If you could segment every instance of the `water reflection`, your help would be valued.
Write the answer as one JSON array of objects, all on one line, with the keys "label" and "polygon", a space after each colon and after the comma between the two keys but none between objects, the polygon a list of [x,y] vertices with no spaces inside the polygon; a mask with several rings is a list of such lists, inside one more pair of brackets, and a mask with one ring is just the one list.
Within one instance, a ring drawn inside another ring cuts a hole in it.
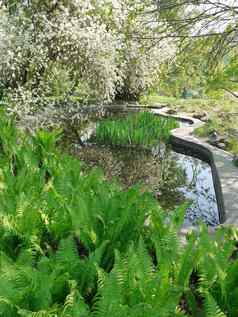
[{"label": "water reflection", "polygon": [[187,211],[185,218],[187,222],[194,224],[200,220],[201,220],[209,225],[214,226],[219,225],[219,215],[214,186],[212,175],[211,167],[206,163],[196,158],[195,158],[178,153],[174,152],[170,155],[172,155],[172,159],[176,160],[178,164],[184,169],[186,176],[186,184],[178,189],[184,194],[187,199],[191,200],[192,203],[190,207]]}]

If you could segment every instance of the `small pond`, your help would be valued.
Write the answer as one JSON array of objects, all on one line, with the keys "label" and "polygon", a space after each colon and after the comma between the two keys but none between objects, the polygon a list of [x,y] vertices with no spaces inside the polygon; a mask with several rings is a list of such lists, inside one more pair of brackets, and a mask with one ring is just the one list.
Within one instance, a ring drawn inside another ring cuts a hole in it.
[{"label": "small pond", "polygon": [[[96,125],[95,123],[90,123],[83,133],[81,139],[85,143],[85,147],[75,143],[72,148],[72,153],[85,163],[83,168],[88,169],[95,167],[100,167],[103,171],[106,178],[117,182],[125,189],[136,184],[141,187],[141,190],[151,191],[158,201],[159,204],[169,212],[183,202],[188,201],[189,205],[186,213],[185,220],[185,224],[195,224],[201,221],[211,226],[215,226],[219,224],[219,215],[216,198],[211,169],[208,164],[196,158],[178,153],[174,152],[170,147],[163,144],[159,146],[152,148],[152,150],[126,147],[112,147],[104,145],[99,145],[92,141]],[[183,122],[181,124],[186,126],[189,123]]]}]

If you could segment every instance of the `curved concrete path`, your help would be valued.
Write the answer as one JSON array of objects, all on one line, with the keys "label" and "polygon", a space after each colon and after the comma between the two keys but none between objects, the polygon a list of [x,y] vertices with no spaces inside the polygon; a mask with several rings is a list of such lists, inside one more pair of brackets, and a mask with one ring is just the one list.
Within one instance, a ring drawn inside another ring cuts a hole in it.
[{"label": "curved concrete path", "polygon": [[159,109],[153,109],[150,110],[156,114],[166,116],[171,116],[180,119],[184,119],[189,121],[193,124],[187,127],[179,128],[172,131],[172,137],[175,138],[177,143],[181,142],[181,144],[186,143],[192,145],[201,149],[206,149],[210,152],[218,174],[218,178],[220,178],[215,180],[220,182],[222,193],[219,194],[224,198],[218,201],[218,205],[220,204],[224,204],[224,208],[225,214],[221,216],[221,222],[224,225],[233,225],[238,228],[238,168],[233,165],[232,159],[232,155],[226,152],[211,145],[204,141],[193,136],[193,133],[196,128],[200,127],[204,124],[202,121],[186,116],[186,114],[175,115],[171,115],[167,114],[165,108]]}]

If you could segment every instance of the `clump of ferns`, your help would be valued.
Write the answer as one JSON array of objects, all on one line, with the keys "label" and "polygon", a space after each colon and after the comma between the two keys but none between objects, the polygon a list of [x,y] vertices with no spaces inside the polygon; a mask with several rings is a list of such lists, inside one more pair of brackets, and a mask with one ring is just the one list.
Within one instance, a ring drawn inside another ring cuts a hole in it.
[{"label": "clump of ferns", "polygon": [[[238,261],[235,254],[237,237],[236,232],[221,227],[211,237],[204,226],[190,234],[185,245],[181,244],[178,233],[183,223],[186,206],[182,206],[169,215],[159,207],[150,194],[142,194],[139,188],[135,187],[123,192],[117,185],[106,182],[100,171],[94,170],[87,174],[82,173],[80,163],[72,157],[58,153],[53,144],[53,136],[41,135],[38,141],[26,138],[23,142],[17,142],[7,147],[0,160],[1,175],[0,202],[0,315],[5,317],[32,316],[58,316],[62,317],[95,316],[129,316],[157,317],[159,313],[162,317],[198,315],[212,317],[237,316],[238,306],[237,301]],[[20,162],[17,173],[12,173],[11,162],[5,158],[11,152],[13,147]],[[45,175],[46,168],[51,175],[46,182]],[[33,150],[40,147],[39,153]],[[4,132],[0,131],[2,141]],[[43,163],[39,166],[40,158]]]}]

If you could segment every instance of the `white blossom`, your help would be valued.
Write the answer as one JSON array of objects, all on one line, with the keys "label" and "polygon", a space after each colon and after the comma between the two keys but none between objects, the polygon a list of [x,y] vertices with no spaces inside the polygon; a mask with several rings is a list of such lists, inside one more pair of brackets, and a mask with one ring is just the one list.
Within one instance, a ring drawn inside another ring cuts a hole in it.
[{"label": "white blossom", "polygon": [[173,46],[166,41],[158,43],[154,40],[157,31],[155,26],[148,22],[152,17],[146,14],[147,1],[132,0],[70,0],[61,5],[54,14],[50,15],[45,11],[32,9],[31,17],[25,14],[23,5],[19,5],[17,14],[11,16],[5,8],[0,9],[0,66],[1,82],[12,89],[10,95],[13,107],[17,109],[24,108],[29,112],[35,107],[42,107],[53,97],[66,97],[72,95],[85,98],[85,101],[93,99],[102,102],[109,102],[119,93],[137,96],[158,81],[160,64],[173,54]]}]

